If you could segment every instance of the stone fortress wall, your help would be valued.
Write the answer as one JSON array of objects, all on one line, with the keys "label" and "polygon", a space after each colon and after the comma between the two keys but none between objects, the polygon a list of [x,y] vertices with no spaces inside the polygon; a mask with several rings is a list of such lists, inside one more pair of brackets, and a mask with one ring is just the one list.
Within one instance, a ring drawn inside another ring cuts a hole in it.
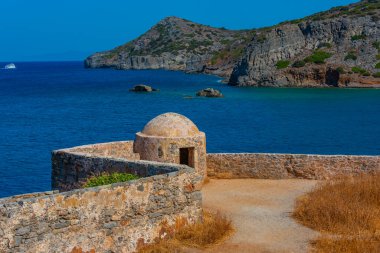
[{"label": "stone fortress wall", "polygon": [[[380,171],[380,156],[335,156],[279,154],[206,154],[204,135],[186,118],[178,130],[170,131],[183,116],[175,114],[165,114],[156,117],[172,127],[163,129],[156,125],[153,130],[158,131],[150,136],[146,128],[142,132],[147,140],[140,146],[131,141],[104,143],[59,150],[52,153],[52,187],[53,191],[16,196],[0,199],[0,252],[71,252],[74,247],[81,247],[85,252],[93,249],[97,252],[135,252],[140,245],[151,242],[156,238],[164,236],[169,225],[184,221],[193,222],[202,218],[202,201],[201,188],[205,173],[208,177],[229,179],[240,178],[276,179],[300,178],[313,179],[327,179],[336,175],[350,175],[362,172]],[[88,178],[104,172],[124,172],[139,175],[140,179],[123,183],[84,189],[80,188]],[[141,155],[133,152],[138,150],[152,154],[156,151],[160,158],[168,156],[171,163],[141,160]],[[189,166],[177,164],[185,161]],[[186,152],[183,159],[182,154],[181,149]],[[145,145],[154,141],[153,145]]]},{"label": "stone fortress wall", "polygon": [[[201,218],[201,197],[200,186],[202,177],[195,173],[195,169],[187,166],[135,160],[139,156],[131,152],[133,142],[116,142],[110,143],[91,145],[55,151],[52,154],[53,170],[52,183],[54,191],[16,196],[0,199],[0,252],[4,253],[13,252],[70,252],[75,247],[80,247],[86,251],[93,249],[97,252],[134,252],[139,245],[151,242],[165,233],[165,228],[181,220],[193,222]],[[105,186],[83,189],[78,189],[87,178],[97,173],[118,171],[136,174],[143,178],[133,181]]]},{"label": "stone fortress wall", "polygon": [[335,176],[344,175],[354,175],[363,172],[371,172],[380,171],[380,156],[363,156],[341,155],[317,155],[295,154],[269,154],[261,153],[257,154],[251,153],[220,153],[216,154],[207,154],[207,175],[212,178],[229,179],[245,178],[268,179],[288,179],[295,178],[321,180],[328,179]]}]

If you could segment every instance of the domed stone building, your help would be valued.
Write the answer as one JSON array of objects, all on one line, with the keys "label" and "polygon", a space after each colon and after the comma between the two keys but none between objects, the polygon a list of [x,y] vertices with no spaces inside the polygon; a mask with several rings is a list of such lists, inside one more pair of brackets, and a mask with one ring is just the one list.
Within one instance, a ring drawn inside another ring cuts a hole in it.
[{"label": "domed stone building", "polygon": [[142,131],[137,133],[134,143],[134,152],[139,154],[141,160],[155,161],[159,162],[183,164],[195,168],[197,172],[206,177],[206,142],[205,133],[201,132],[193,122],[185,116],[175,113],[166,113],[161,115],[160,115],[148,122]]}]

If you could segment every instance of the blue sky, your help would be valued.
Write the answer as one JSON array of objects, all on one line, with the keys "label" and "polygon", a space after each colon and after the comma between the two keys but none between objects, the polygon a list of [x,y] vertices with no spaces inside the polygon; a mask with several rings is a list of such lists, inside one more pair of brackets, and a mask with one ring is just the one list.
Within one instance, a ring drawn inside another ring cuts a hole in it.
[{"label": "blue sky", "polygon": [[113,48],[139,36],[164,17],[169,16],[179,16],[200,23],[218,27],[224,27],[232,29],[245,29],[272,25],[282,21],[301,17],[336,6],[357,2],[353,0],[239,0],[232,1],[222,0],[195,0],[189,1],[167,0],[140,0],[136,1],[124,0],[64,0],[60,1],[50,0],[3,0],[0,7],[0,61],[19,61],[82,60],[91,53]]}]

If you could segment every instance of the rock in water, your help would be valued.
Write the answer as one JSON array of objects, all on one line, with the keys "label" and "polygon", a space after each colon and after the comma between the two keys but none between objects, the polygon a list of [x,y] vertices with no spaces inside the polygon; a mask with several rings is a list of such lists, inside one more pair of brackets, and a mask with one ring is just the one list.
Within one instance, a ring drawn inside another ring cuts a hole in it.
[{"label": "rock in water", "polygon": [[223,97],[223,94],[218,90],[211,88],[207,88],[202,90],[201,90],[196,93],[197,96],[210,97]]},{"label": "rock in water", "polygon": [[135,87],[129,90],[131,91],[136,92],[147,92],[158,91],[158,89],[155,89],[147,85],[140,84],[140,85],[133,86]]}]

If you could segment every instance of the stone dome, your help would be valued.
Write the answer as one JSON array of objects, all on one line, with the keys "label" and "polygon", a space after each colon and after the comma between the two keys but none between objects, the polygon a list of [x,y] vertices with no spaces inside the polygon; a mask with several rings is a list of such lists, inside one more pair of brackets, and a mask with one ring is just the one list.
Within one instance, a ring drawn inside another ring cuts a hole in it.
[{"label": "stone dome", "polygon": [[184,116],[176,113],[166,113],[158,116],[153,119],[146,124],[142,132],[142,134],[149,136],[170,137],[188,137],[195,136],[200,134],[200,132],[195,124],[191,120]]}]

